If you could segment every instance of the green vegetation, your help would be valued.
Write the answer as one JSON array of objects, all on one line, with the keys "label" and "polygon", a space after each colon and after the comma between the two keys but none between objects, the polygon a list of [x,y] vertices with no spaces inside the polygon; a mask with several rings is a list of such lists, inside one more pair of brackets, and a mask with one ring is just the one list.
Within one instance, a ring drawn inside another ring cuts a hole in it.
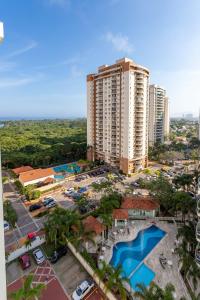
[{"label": "green vegetation", "polygon": [[8,177],[4,176],[2,178],[2,182],[3,184],[7,182],[8,181]]},{"label": "green vegetation", "polygon": [[37,296],[37,298],[39,298],[42,292],[42,291],[45,287],[45,285],[44,284],[40,284],[34,285],[34,288],[32,285],[34,277],[32,274],[29,274],[23,282],[23,286],[15,292],[14,292],[9,295],[9,299],[16,300],[35,300]]},{"label": "green vegetation", "polygon": [[0,129],[0,141],[2,153],[2,161],[3,165],[10,168],[17,167],[21,165],[29,165],[36,167],[69,162],[85,158],[86,152],[86,119],[78,119],[76,120],[54,120],[32,121],[11,121],[5,122],[5,126]]},{"label": "green vegetation", "polygon": [[17,219],[17,215],[16,212],[12,206],[11,202],[9,200],[5,200],[3,204],[4,208],[4,217],[7,222],[12,225],[13,229],[14,228],[18,218]]},{"label": "green vegetation", "polygon": [[16,179],[15,184],[20,193],[21,194],[25,196],[27,200],[32,200],[37,199],[41,196],[41,192],[39,190],[35,190],[36,186],[32,184],[33,185],[29,185],[25,187],[24,187],[18,179],[17,181]]},{"label": "green vegetation", "polygon": [[161,289],[158,285],[153,282],[152,282],[149,288],[141,284],[138,284],[138,286],[139,290],[134,293],[134,296],[142,300],[175,300],[175,296],[174,295],[175,289],[173,285],[171,283],[167,284],[165,288],[163,289]]}]

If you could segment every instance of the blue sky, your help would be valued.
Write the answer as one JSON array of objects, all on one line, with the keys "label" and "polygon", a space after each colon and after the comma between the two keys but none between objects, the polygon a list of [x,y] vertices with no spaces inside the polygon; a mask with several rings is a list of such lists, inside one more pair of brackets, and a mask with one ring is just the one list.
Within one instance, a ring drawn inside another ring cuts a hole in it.
[{"label": "blue sky", "polygon": [[0,118],[7,117],[62,117],[80,117],[86,115],[86,74],[94,72],[99,65],[114,63],[116,59],[126,56],[131,58],[138,63],[149,68],[151,73],[151,82],[162,85],[167,89],[170,100],[170,107],[171,115],[179,115],[187,112],[191,112],[197,115],[200,104],[200,17],[200,0],[99,0],[0,0],[0,20],[4,22],[5,40],[0,46]]}]

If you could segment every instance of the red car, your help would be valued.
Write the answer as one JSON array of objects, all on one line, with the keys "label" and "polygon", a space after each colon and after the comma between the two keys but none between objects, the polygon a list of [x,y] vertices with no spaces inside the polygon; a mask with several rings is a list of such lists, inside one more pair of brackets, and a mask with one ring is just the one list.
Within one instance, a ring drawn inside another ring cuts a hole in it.
[{"label": "red car", "polygon": [[28,254],[25,254],[19,257],[19,261],[23,270],[28,268],[32,265],[31,264],[30,258]]},{"label": "red car", "polygon": [[33,241],[33,239],[34,241],[36,237],[36,233],[34,232],[30,232],[30,234],[29,232],[27,236],[28,238],[28,239]]}]

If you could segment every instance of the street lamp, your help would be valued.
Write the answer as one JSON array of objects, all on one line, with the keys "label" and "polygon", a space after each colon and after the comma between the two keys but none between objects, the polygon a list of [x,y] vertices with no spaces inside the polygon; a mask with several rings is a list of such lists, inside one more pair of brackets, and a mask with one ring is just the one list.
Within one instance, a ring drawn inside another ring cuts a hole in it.
[{"label": "street lamp", "polygon": [[[1,147],[0,150],[0,268],[1,272],[0,281],[0,293],[1,297],[0,298],[3,300],[7,300],[6,283],[6,278],[5,259],[5,251],[4,232],[4,222],[3,203],[3,196],[2,179],[2,175],[1,156]],[[0,22],[0,42],[2,42],[4,38],[3,22]]]}]

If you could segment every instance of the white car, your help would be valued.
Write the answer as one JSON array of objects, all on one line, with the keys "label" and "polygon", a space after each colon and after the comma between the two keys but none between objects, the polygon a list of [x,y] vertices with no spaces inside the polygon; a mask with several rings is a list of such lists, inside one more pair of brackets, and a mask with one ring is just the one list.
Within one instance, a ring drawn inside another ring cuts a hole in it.
[{"label": "white car", "polygon": [[4,221],[4,231],[8,231],[10,228],[9,224],[5,219]]},{"label": "white car", "polygon": [[90,291],[94,286],[94,282],[89,280],[86,280],[82,282],[73,293],[72,295],[72,299],[75,300],[80,300],[84,298]]},{"label": "white car", "polygon": [[33,251],[33,255],[37,264],[41,264],[45,261],[45,257],[42,251],[40,250],[42,249],[37,248],[37,249]]}]

